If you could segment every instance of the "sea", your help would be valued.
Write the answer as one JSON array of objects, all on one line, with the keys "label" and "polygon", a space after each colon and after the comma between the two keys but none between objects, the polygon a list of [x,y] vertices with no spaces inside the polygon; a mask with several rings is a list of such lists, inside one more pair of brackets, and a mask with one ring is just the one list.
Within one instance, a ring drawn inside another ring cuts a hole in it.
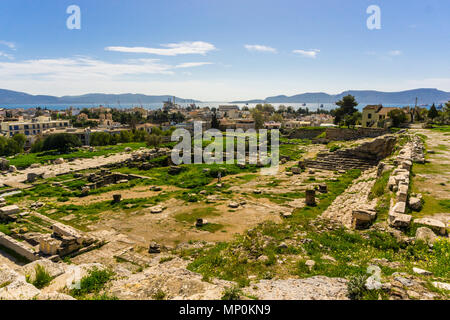
[{"label": "sea", "polygon": [[[13,109],[19,109],[17,108],[27,109],[39,107],[43,109],[54,110],[64,110],[70,107],[80,110],[84,108],[92,108],[100,106],[100,104],[55,104],[51,105],[43,104],[0,104],[0,108]],[[336,104],[330,103],[276,103],[271,103],[276,109],[281,105],[287,106],[285,107],[292,106],[296,111],[300,108],[307,108],[311,111],[315,111],[320,108],[324,110],[331,110],[337,108]],[[121,109],[125,109],[142,106],[144,108],[150,110],[155,110],[163,107],[163,103],[154,103],[150,104],[120,104],[122,105],[114,104],[101,104],[105,107]],[[241,103],[219,102],[202,102],[194,104],[198,107],[202,108],[204,107],[217,108],[221,105],[236,105],[241,108],[245,106],[251,108],[255,107],[258,103],[251,103],[247,104]],[[382,105],[386,107],[399,107],[412,106],[409,104],[391,104],[387,103]],[[360,111],[367,105],[372,103],[360,103],[357,107]],[[176,103],[182,107],[188,107],[191,103]],[[420,107],[426,107],[425,105]]]}]

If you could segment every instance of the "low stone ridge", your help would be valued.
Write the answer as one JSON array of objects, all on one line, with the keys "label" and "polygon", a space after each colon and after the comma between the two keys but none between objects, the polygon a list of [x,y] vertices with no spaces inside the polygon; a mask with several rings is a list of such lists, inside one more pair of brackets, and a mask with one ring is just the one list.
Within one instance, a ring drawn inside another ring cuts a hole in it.
[{"label": "low stone ridge", "polygon": [[317,276],[305,279],[270,280],[262,280],[258,283],[244,290],[249,294],[257,297],[261,300],[348,300],[347,280],[342,278],[330,278],[323,276]]},{"label": "low stone ridge", "polygon": [[306,167],[328,170],[345,170],[356,169],[367,170],[376,165],[383,159],[391,154],[397,141],[396,136],[388,135],[376,138],[372,141],[362,143],[362,144],[354,148],[341,149],[334,152],[330,152],[318,153],[316,160],[308,159],[303,162]]}]

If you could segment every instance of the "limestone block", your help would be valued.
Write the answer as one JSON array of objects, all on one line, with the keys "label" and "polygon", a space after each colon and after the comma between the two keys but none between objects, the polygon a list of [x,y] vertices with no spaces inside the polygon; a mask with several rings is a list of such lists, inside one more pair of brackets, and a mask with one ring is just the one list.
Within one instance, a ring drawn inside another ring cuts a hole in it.
[{"label": "limestone block", "polygon": [[437,238],[437,237],[431,229],[427,227],[419,227],[416,231],[415,240],[417,241],[421,240],[429,244],[435,243],[434,242]]},{"label": "limestone block", "polygon": [[392,209],[392,211],[396,214],[404,214],[406,209],[406,202],[397,202]]},{"label": "limestone block", "polygon": [[446,235],[447,231],[445,223],[441,221],[435,219],[429,218],[423,218],[419,219],[415,219],[414,222],[415,224],[422,225],[428,227],[437,233],[441,235]]},{"label": "limestone block", "polygon": [[394,215],[389,215],[390,225],[396,228],[406,228],[410,225],[412,217],[411,215],[403,214],[398,214]]},{"label": "limestone block", "polygon": [[7,216],[18,213],[20,212],[20,208],[16,205],[11,205],[9,206],[5,206],[0,208],[0,215]]},{"label": "limestone block", "polygon": [[40,290],[39,290],[31,284],[28,283],[24,280],[17,280],[4,287],[0,289],[0,300],[30,300],[34,298],[40,294]]}]

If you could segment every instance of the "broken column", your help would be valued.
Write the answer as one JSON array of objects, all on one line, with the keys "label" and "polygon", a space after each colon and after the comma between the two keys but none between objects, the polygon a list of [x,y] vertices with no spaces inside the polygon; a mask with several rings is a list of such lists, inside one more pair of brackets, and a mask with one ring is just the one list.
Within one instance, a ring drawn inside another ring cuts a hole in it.
[{"label": "broken column", "polygon": [[113,202],[115,203],[119,203],[121,200],[121,194],[116,194],[114,195],[113,196]]},{"label": "broken column", "polygon": [[313,189],[307,189],[306,192],[306,198],[305,202],[307,206],[314,206],[316,205],[315,196],[315,190]]}]

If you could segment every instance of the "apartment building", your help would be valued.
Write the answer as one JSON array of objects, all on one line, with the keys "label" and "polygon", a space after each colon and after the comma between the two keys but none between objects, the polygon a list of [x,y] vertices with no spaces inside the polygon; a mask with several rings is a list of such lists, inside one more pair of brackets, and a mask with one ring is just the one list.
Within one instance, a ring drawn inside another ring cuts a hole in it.
[{"label": "apartment building", "polygon": [[0,133],[5,136],[10,137],[14,136],[16,134],[23,134],[28,137],[42,134],[46,130],[54,128],[55,129],[70,128],[70,120],[53,120],[49,117],[40,116],[29,120],[9,121],[0,123]]}]

